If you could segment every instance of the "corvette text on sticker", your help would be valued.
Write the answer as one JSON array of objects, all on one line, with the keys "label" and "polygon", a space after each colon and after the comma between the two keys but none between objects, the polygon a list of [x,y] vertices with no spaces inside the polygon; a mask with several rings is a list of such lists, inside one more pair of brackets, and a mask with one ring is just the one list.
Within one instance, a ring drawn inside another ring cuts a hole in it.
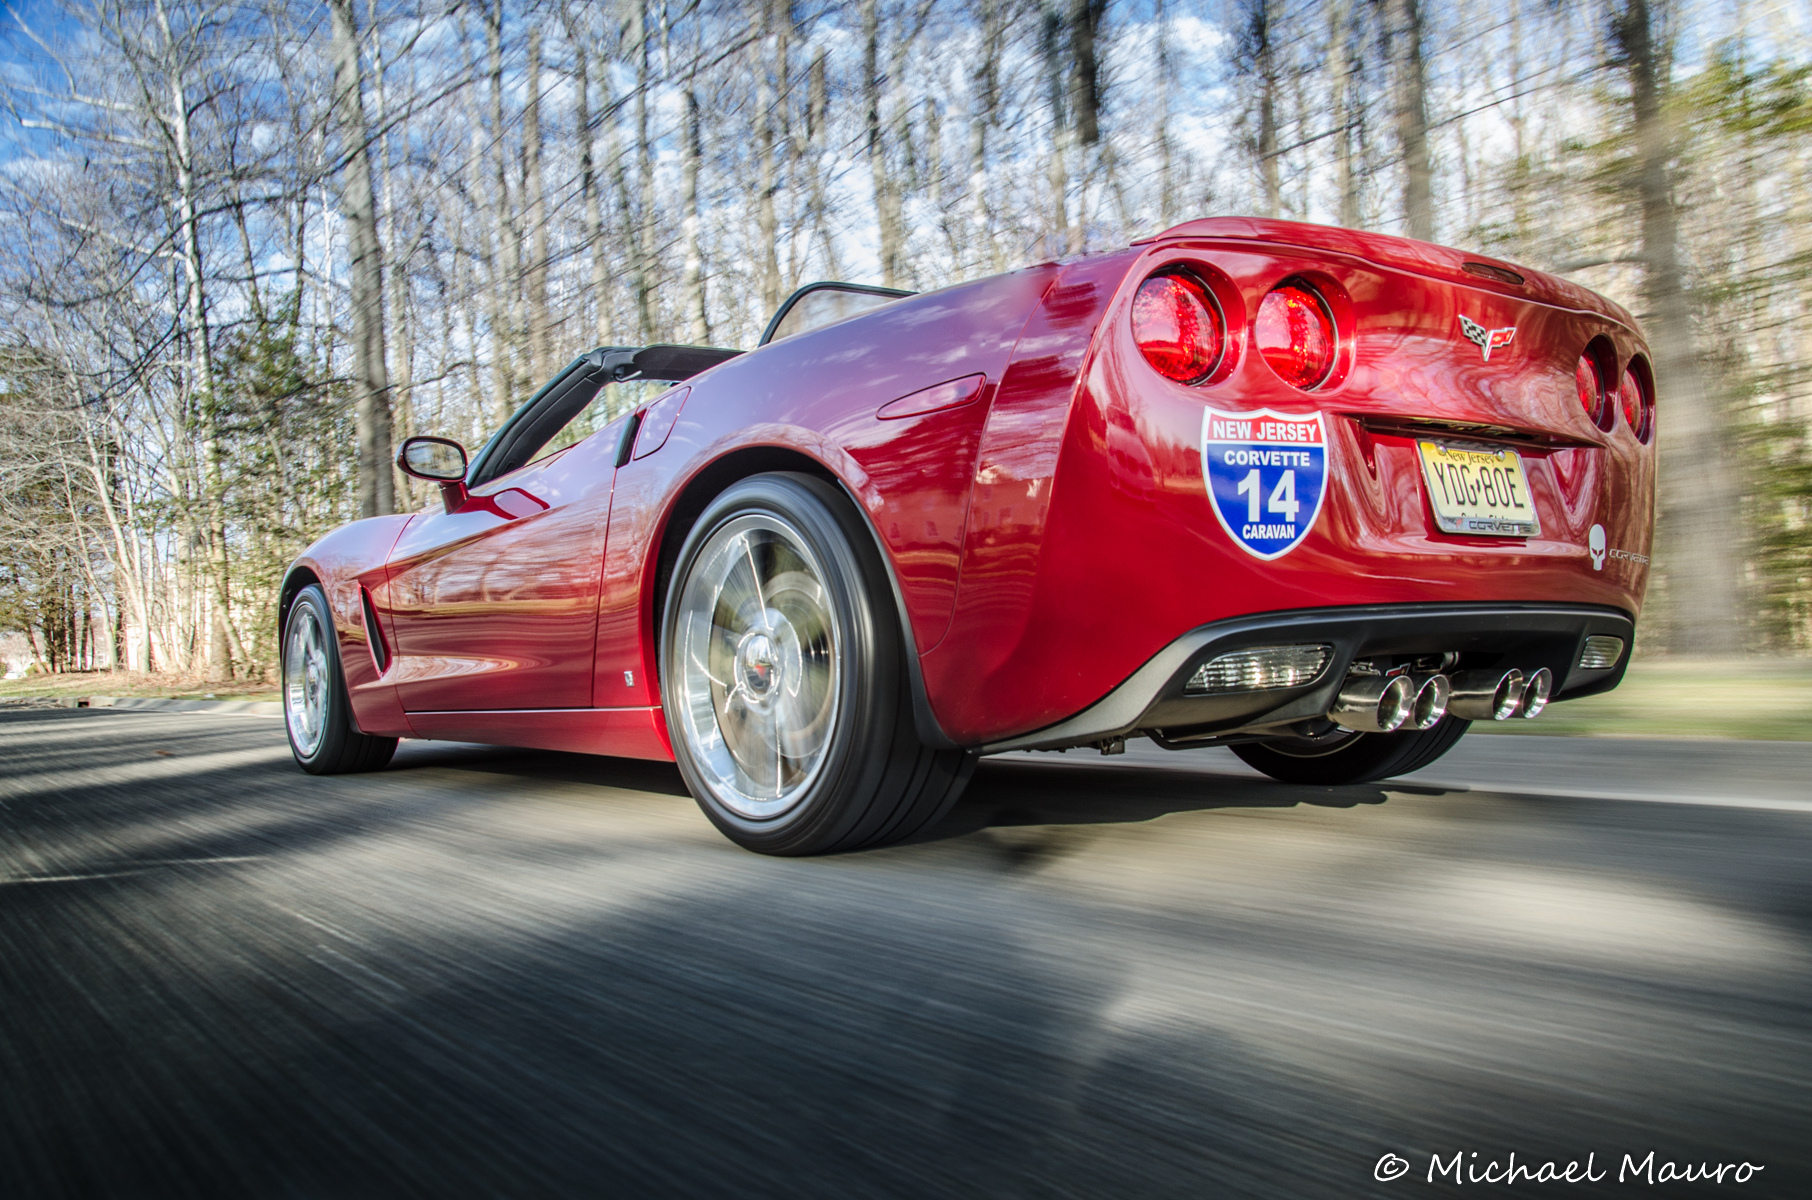
[{"label": "corvette text on sticker", "polygon": [[1203,425],[1203,471],[1216,517],[1238,545],[1259,559],[1274,560],[1296,547],[1314,526],[1326,488],[1326,448],[1320,415],[1296,416],[1265,410],[1240,413],[1205,411]]}]

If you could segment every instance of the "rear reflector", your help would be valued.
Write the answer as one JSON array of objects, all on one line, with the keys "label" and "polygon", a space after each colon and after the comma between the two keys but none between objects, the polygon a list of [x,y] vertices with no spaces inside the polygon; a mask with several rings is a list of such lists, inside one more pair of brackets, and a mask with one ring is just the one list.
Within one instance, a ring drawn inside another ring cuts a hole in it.
[{"label": "rear reflector", "polygon": [[1280,378],[1298,388],[1311,389],[1323,383],[1331,373],[1335,364],[1336,335],[1332,318],[1319,296],[1300,283],[1286,283],[1269,292],[1259,305],[1254,331],[1254,341],[1260,353]]},{"label": "rear reflector", "polygon": [[1254,648],[1220,656],[1202,665],[1185,685],[1185,694],[1198,695],[1288,688],[1306,685],[1319,677],[1332,655],[1332,646],[1311,644]]},{"label": "rear reflector", "polygon": [[1132,305],[1132,324],[1134,337],[1148,363],[1163,376],[1181,383],[1197,383],[1209,376],[1221,360],[1225,339],[1222,316],[1206,287],[1192,276],[1172,272],[1152,276],[1139,287]]},{"label": "rear reflector", "polygon": [[1606,425],[1607,399],[1599,367],[1593,356],[1589,352],[1581,355],[1576,365],[1576,390],[1579,402],[1591,421],[1602,428]]},{"label": "rear reflector", "polygon": [[1652,422],[1653,406],[1645,388],[1634,370],[1625,368],[1619,390],[1619,399],[1625,419],[1632,432],[1640,441],[1647,442],[1652,432]]},{"label": "rear reflector", "polygon": [[1622,654],[1624,646],[1623,640],[1616,637],[1601,635],[1587,637],[1579,664],[1580,669],[1589,670],[1607,669],[1615,666]]}]

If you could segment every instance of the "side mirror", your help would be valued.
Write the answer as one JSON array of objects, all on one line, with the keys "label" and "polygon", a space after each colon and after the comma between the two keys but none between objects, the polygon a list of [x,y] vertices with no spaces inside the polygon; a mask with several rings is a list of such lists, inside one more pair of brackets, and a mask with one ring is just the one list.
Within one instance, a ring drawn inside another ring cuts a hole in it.
[{"label": "side mirror", "polygon": [[416,436],[404,439],[397,457],[397,465],[405,474],[439,484],[445,509],[449,514],[462,508],[468,496],[465,481],[468,465],[467,452],[461,444],[450,439],[428,436]]}]

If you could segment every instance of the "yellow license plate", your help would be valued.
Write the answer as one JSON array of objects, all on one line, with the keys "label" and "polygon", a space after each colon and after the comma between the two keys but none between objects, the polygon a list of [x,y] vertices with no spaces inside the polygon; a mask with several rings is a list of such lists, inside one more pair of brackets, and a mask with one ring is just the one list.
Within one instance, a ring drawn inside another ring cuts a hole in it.
[{"label": "yellow license plate", "polygon": [[1488,536],[1539,537],[1540,525],[1519,453],[1507,448],[1486,448],[1420,440],[1418,445],[1426,487],[1438,527],[1444,532]]}]

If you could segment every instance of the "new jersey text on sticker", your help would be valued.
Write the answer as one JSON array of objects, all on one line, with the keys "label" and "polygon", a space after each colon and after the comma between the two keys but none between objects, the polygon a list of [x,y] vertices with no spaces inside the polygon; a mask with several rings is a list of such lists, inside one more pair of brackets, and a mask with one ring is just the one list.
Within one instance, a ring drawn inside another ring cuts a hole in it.
[{"label": "new jersey text on sticker", "polygon": [[1232,413],[1204,412],[1202,443],[1204,476],[1212,506],[1223,528],[1243,550],[1262,560],[1273,560],[1295,548],[1310,532],[1319,513],[1326,489],[1326,448],[1321,414],[1298,416],[1266,410]]}]

